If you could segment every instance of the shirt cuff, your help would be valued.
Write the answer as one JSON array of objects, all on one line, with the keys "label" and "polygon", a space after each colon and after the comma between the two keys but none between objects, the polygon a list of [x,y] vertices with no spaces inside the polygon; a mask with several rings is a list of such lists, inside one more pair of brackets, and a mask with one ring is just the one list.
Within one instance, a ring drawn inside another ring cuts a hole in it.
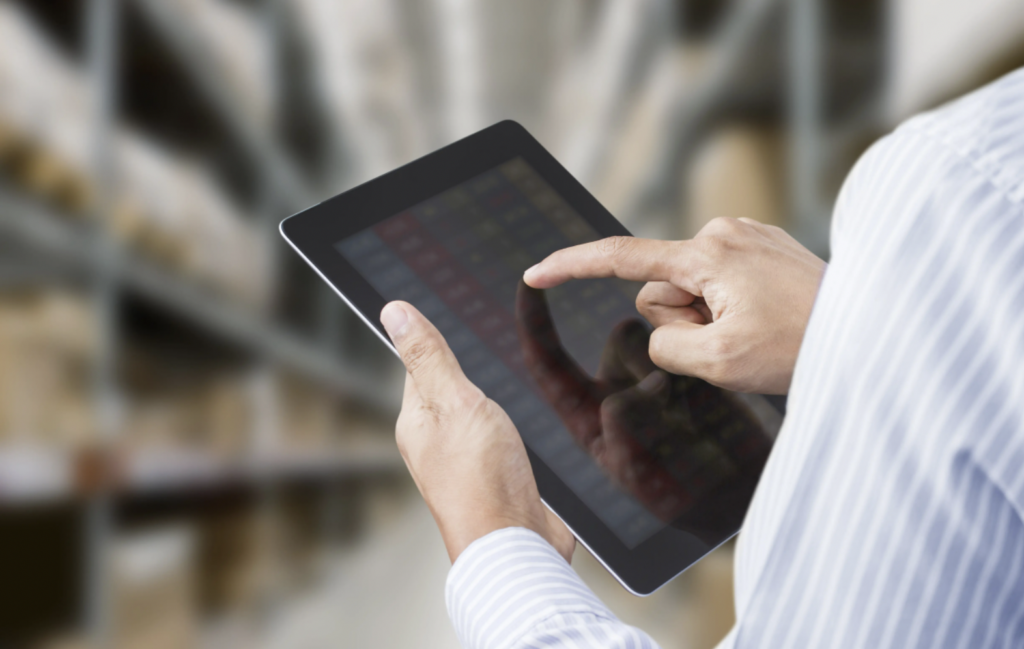
[{"label": "shirt cuff", "polygon": [[462,646],[468,649],[500,649],[512,646],[524,635],[551,619],[560,616],[584,614],[600,620],[615,621],[615,617],[584,583],[557,551],[536,532],[517,527],[497,530],[475,541],[462,552],[449,573],[446,586],[446,602],[448,611]]}]

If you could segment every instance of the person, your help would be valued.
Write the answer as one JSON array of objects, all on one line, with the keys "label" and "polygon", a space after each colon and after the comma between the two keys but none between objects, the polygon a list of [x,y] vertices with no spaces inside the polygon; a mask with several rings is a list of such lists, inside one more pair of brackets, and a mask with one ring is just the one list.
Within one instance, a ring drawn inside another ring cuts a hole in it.
[{"label": "person", "polygon": [[[736,623],[721,647],[979,648],[1024,646],[1024,124],[1024,71],[1018,71],[935,112],[913,118],[873,146],[858,162],[842,188],[833,216],[830,264],[826,265],[779,229],[744,220],[715,219],[692,240],[675,242],[614,238],[559,251],[525,273],[527,284],[542,289],[579,278],[614,276],[647,283],[636,304],[655,329],[649,339],[650,358],[663,369],[738,391],[788,394],[788,412],[745,519],[735,558]],[[509,418],[465,378],[442,337],[412,306],[394,301],[380,315],[408,370],[396,441],[434,517],[452,560],[445,598],[456,631],[464,647],[654,647],[652,638],[618,620],[570,569],[575,538],[541,503],[522,442]]]}]

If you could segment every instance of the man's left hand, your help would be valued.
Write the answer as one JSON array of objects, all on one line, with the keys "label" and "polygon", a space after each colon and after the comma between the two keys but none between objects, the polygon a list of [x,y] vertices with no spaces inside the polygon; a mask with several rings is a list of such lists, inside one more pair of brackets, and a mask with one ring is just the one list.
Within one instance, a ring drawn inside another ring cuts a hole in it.
[{"label": "man's left hand", "polygon": [[475,540],[505,527],[523,527],[539,533],[569,562],[576,542],[564,524],[542,504],[526,450],[515,426],[504,411],[466,378],[453,353],[437,329],[408,302],[392,302],[384,307],[380,317],[406,366],[407,372],[402,409],[397,424],[396,436],[399,450],[438,525],[452,562]]}]

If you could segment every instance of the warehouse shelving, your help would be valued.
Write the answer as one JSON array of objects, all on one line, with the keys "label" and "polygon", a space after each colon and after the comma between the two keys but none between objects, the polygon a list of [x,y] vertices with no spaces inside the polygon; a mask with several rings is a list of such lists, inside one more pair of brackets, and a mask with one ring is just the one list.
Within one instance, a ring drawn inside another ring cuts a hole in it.
[{"label": "warehouse shelving", "polygon": [[[267,358],[376,410],[387,413],[397,410],[397,392],[379,389],[315,345],[253,313],[138,256],[123,251],[113,279],[124,290],[137,293],[220,338]],[[8,187],[0,189],[0,232],[30,248],[33,254],[56,260],[62,266],[89,274],[98,271],[97,247],[82,244],[90,239],[92,224],[59,212]],[[147,476],[145,466],[160,466],[151,462],[133,471],[134,484],[144,485],[157,480],[165,489],[177,485],[192,488],[197,479],[208,483],[238,477],[239,470],[252,478],[264,471],[269,476],[308,471],[323,474],[335,468],[341,473],[350,472],[363,462],[371,470],[394,470],[402,467],[393,452],[388,461],[384,452],[372,456],[303,458],[284,458],[235,465],[204,456],[168,458],[163,471]],[[34,450],[15,454],[0,464],[0,501],[22,498],[52,497],[72,491],[75,457],[59,451]],[[18,470],[17,464],[27,464],[32,470]]]},{"label": "warehouse shelving", "polygon": [[311,188],[283,151],[251,117],[238,97],[231,93],[221,80],[223,71],[218,69],[216,59],[210,56],[208,44],[204,42],[193,25],[183,18],[174,4],[155,0],[132,0],[142,11],[180,60],[210,104],[221,116],[250,156],[257,161],[265,177],[272,180],[291,206],[298,209],[318,202],[318,193]]},{"label": "warehouse shelving", "polygon": [[754,40],[774,9],[782,4],[781,0],[740,0],[729,9],[729,15],[722,21],[714,49],[711,53],[702,73],[692,85],[681,90],[675,99],[672,115],[655,156],[648,166],[653,172],[636,193],[630,212],[641,213],[650,212],[665,196],[675,182],[674,172],[678,167],[678,157],[690,148],[695,132],[707,117],[722,101]]},{"label": "warehouse shelving", "polygon": [[173,317],[174,322],[244,353],[255,367],[279,367],[386,419],[397,411],[397,386],[364,372],[341,356],[330,336],[305,336],[263,311],[248,307],[125,246],[107,228],[113,178],[109,146],[111,127],[119,120],[117,103],[122,14],[130,1],[172,53],[186,77],[257,173],[260,207],[253,216],[270,248],[280,248],[275,221],[322,198],[265,126],[252,119],[241,99],[229,92],[197,31],[164,3],[141,0],[89,0],[81,12],[87,75],[96,93],[91,108],[93,161],[98,172],[97,202],[90,214],[73,214],[7,184],[0,185],[0,240],[40,266],[65,273],[91,290],[100,324],[92,386],[100,419],[100,438],[86,448],[67,449],[20,445],[0,450],[0,512],[64,501],[81,508],[82,596],[84,626],[95,647],[108,646],[111,640],[110,599],[107,552],[117,532],[119,503],[175,498],[198,506],[212,493],[241,489],[255,494],[270,517],[275,517],[275,493],[295,482],[321,484],[325,489],[341,480],[356,480],[397,474],[404,466],[393,444],[384,436],[374,443],[303,450],[279,449],[226,458],[199,451],[124,451],[111,405],[120,399],[117,372],[124,302],[139,299]]},{"label": "warehouse shelving", "polygon": [[229,459],[201,452],[177,452],[159,451],[110,456],[105,460],[109,467],[104,476],[90,476],[88,484],[82,484],[81,467],[89,459],[86,453],[34,447],[10,449],[0,453],[0,508],[82,498],[103,489],[118,497],[141,497],[182,493],[205,493],[228,487],[249,487],[269,483],[285,483],[298,480],[322,480],[391,474],[403,470],[405,465],[394,447],[381,444],[376,447],[344,450],[279,452],[264,458],[254,457]]},{"label": "warehouse shelving", "polygon": [[[820,255],[827,256],[832,187],[825,187],[825,172],[838,156],[846,165],[849,146],[888,127],[884,111],[890,90],[884,72],[889,55],[889,0],[861,3],[831,0],[737,0],[727,3],[703,3],[721,14],[712,33],[701,38],[713,41],[699,75],[691,83],[678,87],[656,150],[648,162],[646,178],[634,191],[625,214],[640,215],[639,222],[672,213],[681,169],[695,149],[700,135],[716,119],[742,108],[743,100],[737,101],[744,68],[768,49],[782,52],[782,67],[771,74],[783,91],[776,100],[782,113],[773,117],[787,126],[788,210],[792,218],[789,228],[796,238]],[[882,65],[873,73],[875,88],[854,87],[858,96],[853,108],[839,118],[830,114],[829,99],[838,89],[829,86],[830,79],[839,75],[833,54],[842,44],[836,36],[846,27],[833,19],[829,25],[828,12],[845,3],[857,11],[879,15],[877,40],[870,44]],[[767,28],[774,27],[769,44],[765,43]]]},{"label": "warehouse shelving", "polygon": [[[206,330],[307,376],[383,412],[394,412],[398,405],[396,392],[383,391],[369,384],[355,371],[345,366],[344,362],[327,354],[313,342],[306,341],[241,306],[233,305],[227,300],[136,255],[124,250],[114,280],[127,290],[134,291]],[[31,245],[35,250],[81,270],[94,271],[99,265],[95,249],[82,244],[90,238],[90,224],[59,213],[35,200],[8,189],[0,189],[0,227],[6,234]]]}]

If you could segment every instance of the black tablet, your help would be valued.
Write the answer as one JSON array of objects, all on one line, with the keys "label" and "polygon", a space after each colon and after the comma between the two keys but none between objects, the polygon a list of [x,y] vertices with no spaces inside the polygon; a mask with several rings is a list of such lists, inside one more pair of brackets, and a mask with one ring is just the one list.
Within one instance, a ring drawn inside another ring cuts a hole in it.
[{"label": "black tablet", "polygon": [[730,393],[694,378],[664,374],[647,357],[650,328],[635,309],[636,285],[616,279],[579,280],[541,292],[521,282],[523,272],[556,249],[629,232],[526,131],[515,122],[504,121],[282,221],[281,234],[388,346],[392,346],[378,318],[387,301],[402,299],[416,306],[444,335],[468,377],[507,411],[525,442],[543,501],[565,522],[579,540],[631,592],[643,595],[652,592],[738,532],[779,424],[777,413],[753,396]]}]

